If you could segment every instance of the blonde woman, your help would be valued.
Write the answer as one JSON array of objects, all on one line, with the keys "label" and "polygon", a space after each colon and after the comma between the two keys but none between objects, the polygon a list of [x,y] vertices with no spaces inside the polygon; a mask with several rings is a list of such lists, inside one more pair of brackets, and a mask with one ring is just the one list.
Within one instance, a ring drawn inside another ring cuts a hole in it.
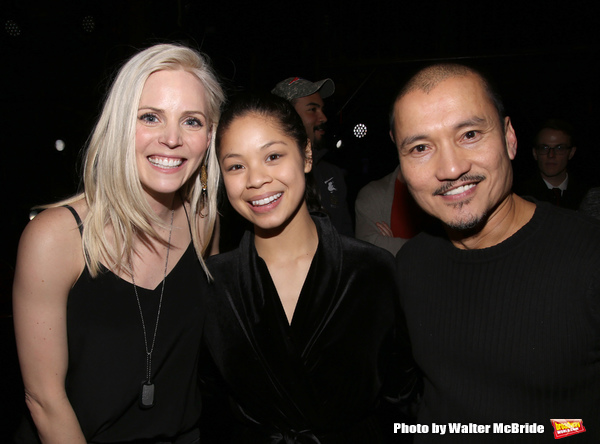
[{"label": "blonde woman", "polygon": [[[27,404],[41,443],[199,442],[197,426],[201,405],[196,381],[198,348],[201,338],[203,313],[198,304],[198,295],[208,284],[203,257],[213,252],[219,170],[214,151],[213,136],[223,98],[222,89],[204,57],[188,47],[162,44],[141,51],[124,64],[111,87],[98,122],[88,144],[84,162],[83,193],[50,206],[27,225],[19,246],[13,297],[15,330]],[[24,443],[27,429],[22,427],[19,435]],[[31,426],[30,440],[38,441]]]}]

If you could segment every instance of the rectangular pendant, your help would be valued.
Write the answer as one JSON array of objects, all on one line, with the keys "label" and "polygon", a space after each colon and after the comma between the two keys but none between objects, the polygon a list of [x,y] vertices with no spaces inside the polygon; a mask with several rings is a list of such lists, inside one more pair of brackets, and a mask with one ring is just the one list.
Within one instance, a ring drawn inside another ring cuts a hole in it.
[{"label": "rectangular pendant", "polygon": [[150,384],[145,381],[143,381],[141,387],[140,399],[139,403],[141,408],[146,409],[153,407],[154,403],[154,384]]}]

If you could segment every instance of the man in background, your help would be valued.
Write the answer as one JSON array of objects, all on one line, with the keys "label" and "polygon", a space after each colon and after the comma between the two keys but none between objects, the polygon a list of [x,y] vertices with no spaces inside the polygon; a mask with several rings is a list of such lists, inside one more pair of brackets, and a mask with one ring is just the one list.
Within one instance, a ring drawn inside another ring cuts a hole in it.
[{"label": "man in background", "polygon": [[271,92],[287,100],[292,104],[303,121],[308,137],[311,141],[313,153],[313,166],[312,173],[315,180],[322,207],[329,216],[333,224],[339,233],[349,236],[354,236],[353,226],[347,202],[347,189],[342,170],[338,167],[322,159],[328,153],[324,143],[327,118],[324,112],[324,99],[332,95],[335,90],[334,82],[330,79],[325,79],[314,83],[298,77],[292,77],[279,82]]},{"label": "man in background", "polygon": [[533,149],[533,156],[537,163],[539,174],[524,183],[522,188],[516,191],[523,196],[530,196],[541,201],[546,201],[558,206],[577,210],[587,191],[588,187],[568,172],[568,164],[575,154],[577,148],[574,143],[573,127],[570,123],[557,119],[550,119],[544,123],[537,133]]},{"label": "man in background", "polygon": [[415,202],[402,178],[399,165],[393,172],[380,179],[370,182],[359,191],[355,204],[356,238],[373,244],[389,251],[395,256],[403,245],[422,230],[428,220],[427,216]]}]

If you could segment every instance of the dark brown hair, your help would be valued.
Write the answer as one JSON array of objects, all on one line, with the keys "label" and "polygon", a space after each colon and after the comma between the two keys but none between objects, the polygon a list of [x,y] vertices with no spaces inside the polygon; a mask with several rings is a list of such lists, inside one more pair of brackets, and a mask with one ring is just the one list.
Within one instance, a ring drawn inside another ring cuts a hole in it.
[{"label": "dark brown hair", "polygon": [[[306,156],[306,148],[309,141],[306,130],[300,117],[294,108],[288,101],[273,94],[259,93],[241,93],[230,102],[221,115],[215,138],[216,152],[218,158],[223,137],[235,120],[252,114],[272,119],[278,125],[282,132],[295,141],[303,158]],[[306,173],[305,197],[309,211],[323,211],[312,173]]]}]

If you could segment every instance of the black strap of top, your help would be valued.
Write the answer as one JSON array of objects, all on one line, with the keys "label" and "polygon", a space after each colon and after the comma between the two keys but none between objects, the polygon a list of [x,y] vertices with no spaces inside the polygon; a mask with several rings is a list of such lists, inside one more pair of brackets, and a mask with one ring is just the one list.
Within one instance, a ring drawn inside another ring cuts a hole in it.
[{"label": "black strap of top", "polygon": [[[71,212],[77,223],[80,234],[84,233],[83,232],[83,225],[81,219],[78,214],[74,209],[74,208],[69,205],[64,205],[64,207],[68,209]],[[187,210],[184,203],[184,208],[188,225],[191,234],[191,226]]]},{"label": "black strap of top", "polygon": [[68,209],[72,214],[74,217],[76,221],[81,235],[83,234],[83,225],[81,220],[77,212],[72,207],[68,205],[64,205],[64,207]]}]

